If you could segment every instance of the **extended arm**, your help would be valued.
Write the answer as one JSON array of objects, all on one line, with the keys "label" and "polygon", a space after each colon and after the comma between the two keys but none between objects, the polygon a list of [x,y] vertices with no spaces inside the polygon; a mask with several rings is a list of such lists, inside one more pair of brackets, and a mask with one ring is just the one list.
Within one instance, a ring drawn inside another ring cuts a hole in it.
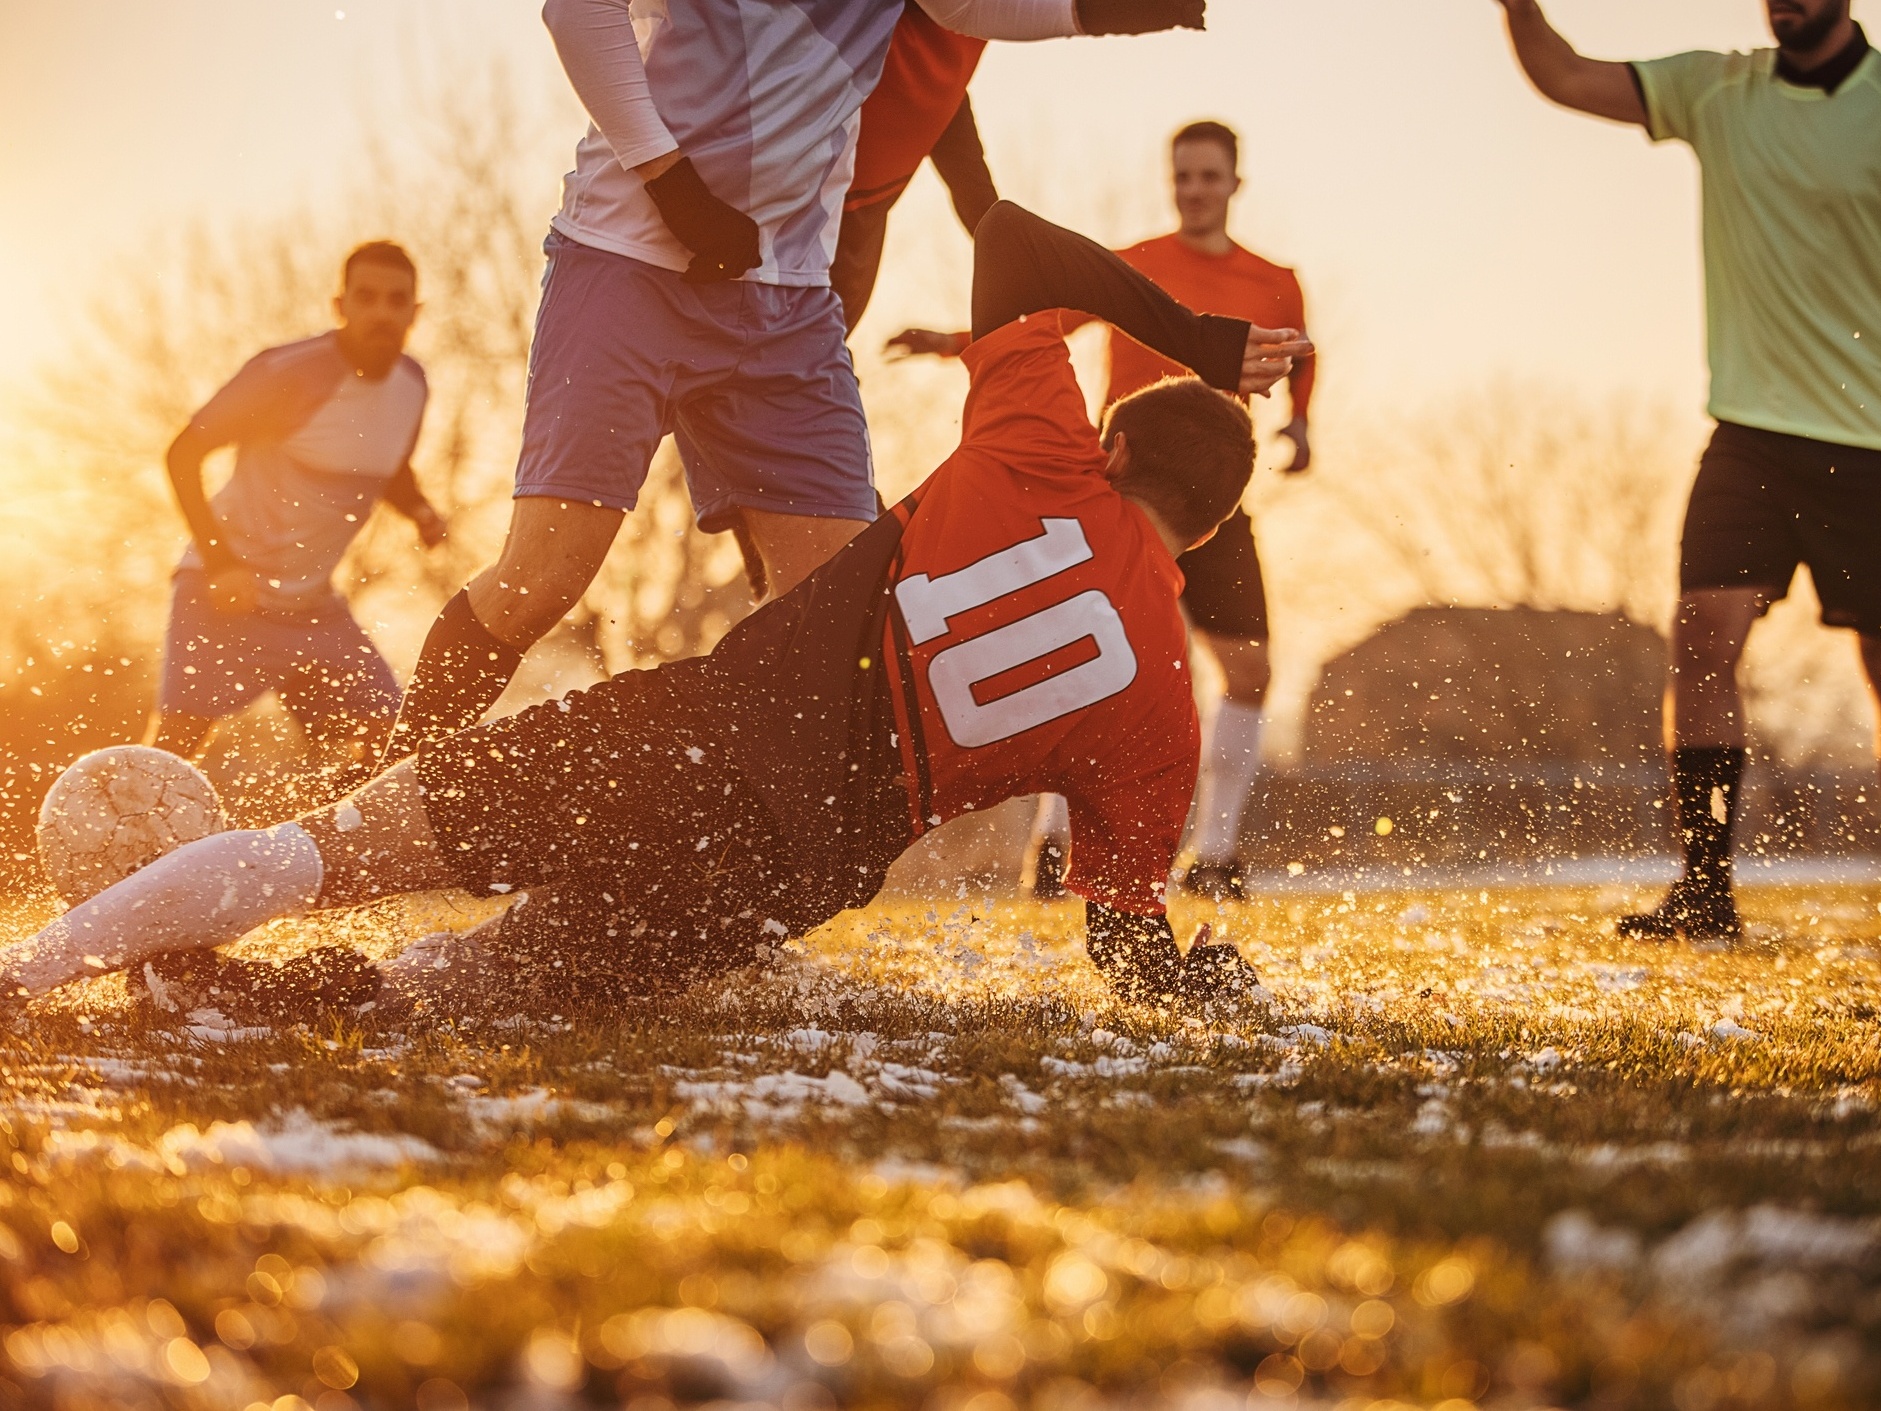
[{"label": "extended arm", "polygon": [[442,516],[428,500],[417,483],[409,458],[400,467],[386,486],[383,497],[386,504],[410,520],[414,525],[424,546],[431,549],[443,542],[447,533],[447,526]]},{"label": "extended arm", "polygon": [[202,478],[202,464],[207,455],[218,448],[219,442],[193,422],[175,438],[166,455],[166,469],[174,493],[207,576],[211,599],[219,610],[236,615],[254,610],[258,588],[251,571],[239,560],[222,536],[222,530],[210,507]]},{"label": "extended arm", "polygon": [[1312,345],[1292,330],[1261,330],[1244,321],[1191,312],[1111,252],[1087,238],[1043,220],[1010,202],[998,202],[976,230],[972,306],[973,337],[978,338],[1025,315],[1063,307],[1102,319],[1170,359],[1188,367],[1209,384],[1227,392],[1264,393],[1291,371],[1293,357],[1311,355]]},{"label": "extended arm", "polygon": [[918,0],[923,9],[941,25],[960,33],[993,40],[1029,40],[1072,35],[1140,34],[1176,28],[1204,29],[1205,0]]},{"label": "extended arm", "polygon": [[1549,99],[1565,107],[1615,121],[1644,126],[1649,122],[1645,102],[1636,77],[1629,64],[1594,60],[1582,56],[1553,28],[1536,0],[1499,0],[1505,11],[1510,37],[1520,64],[1536,88]]}]

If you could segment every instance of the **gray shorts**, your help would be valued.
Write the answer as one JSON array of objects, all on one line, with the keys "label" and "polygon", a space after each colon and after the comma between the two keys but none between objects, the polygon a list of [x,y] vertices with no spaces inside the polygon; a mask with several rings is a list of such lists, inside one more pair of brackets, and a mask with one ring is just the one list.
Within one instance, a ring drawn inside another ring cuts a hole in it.
[{"label": "gray shorts", "polygon": [[869,439],[838,300],[828,287],[784,287],[741,281],[700,285],[638,260],[582,245],[556,232],[545,243],[549,259],[532,349],[516,496],[568,499],[632,510],[661,437],[676,434],[697,519],[709,531],[728,527],[737,508],[870,522],[878,512]]}]

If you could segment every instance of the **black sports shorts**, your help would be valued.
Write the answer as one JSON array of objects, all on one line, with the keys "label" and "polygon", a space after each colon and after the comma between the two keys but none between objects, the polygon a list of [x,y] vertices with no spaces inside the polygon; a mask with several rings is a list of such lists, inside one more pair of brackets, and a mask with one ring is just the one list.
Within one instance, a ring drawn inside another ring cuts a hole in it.
[{"label": "black sports shorts", "polygon": [[1821,603],[1823,624],[1881,637],[1881,451],[1851,447],[1721,422],[1702,459],[1683,527],[1681,591],[1729,588],[1758,588],[1773,601],[1786,595],[1798,564],[1808,564]]},{"label": "black sports shorts", "polygon": [[419,755],[418,773],[430,824],[458,881],[474,894],[528,892],[502,929],[500,948],[538,973],[527,985],[533,1002],[567,1009],[677,986],[748,963],[757,947],[800,933],[808,918],[795,914],[790,859],[773,816],[730,763],[687,685],[685,665],[629,673],[428,745]]},{"label": "black sports shorts", "polygon": [[1245,510],[1238,508],[1209,541],[1181,556],[1178,562],[1187,582],[1181,599],[1191,623],[1197,628],[1224,636],[1266,641],[1269,630],[1264,584],[1255,545],[1252,522]]}]

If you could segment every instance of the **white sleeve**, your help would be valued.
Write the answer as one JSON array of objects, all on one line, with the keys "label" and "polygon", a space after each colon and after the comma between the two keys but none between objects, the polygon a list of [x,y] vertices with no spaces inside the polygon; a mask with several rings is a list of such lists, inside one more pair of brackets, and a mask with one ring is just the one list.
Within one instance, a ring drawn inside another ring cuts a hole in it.
[{"label": "white sleeve", "polygon": [[992,40],[1024,41],[1081,34],[1074,0],[916,0],[931,18],[944,27],[970,36]]},{"label": "white sleeve", "polygon": [[678,145],[662,121],[652,98],[630,12],[630,0],[546,0],[542,14],[563,66],[579,99],[623,167],[630,168],[676,150]]}]

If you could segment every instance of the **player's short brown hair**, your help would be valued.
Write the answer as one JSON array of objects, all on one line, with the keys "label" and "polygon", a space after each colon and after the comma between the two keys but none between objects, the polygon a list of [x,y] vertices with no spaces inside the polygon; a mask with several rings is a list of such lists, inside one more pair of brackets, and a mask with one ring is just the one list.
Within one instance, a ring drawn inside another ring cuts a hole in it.
[{"label": "player's short brown hair", "polygon": [[1170,529],[1192,543],[1201,541],[1231,515],[1245,492],[1254,467],[1255,439],[1251,417],[1243,404],[1194,377],[1167,379],[1122,399],[1110,408],[1103,423],[1103,442],[1107,449],[1120,432],[1129,447],[1129,463],[1114,488],[1152,506]]},{"label": "player's short brown hair", "polygon": [[410,276],[415,287],[417,280],[417,271],[414,263],[404,248],[395,242],[383,239],[366,242],[353,249],[344,260],[342,268],[342,290],[346,287],[356,267],[365,264],[401,270]]},{"label": "player's short brown hair", "polygon": [[1188,143],[1202,141],[1213,142],[1224,148],[1229,158],[1231,169],[1238,170],[1238,157],[1239,143],[1237,134],[1225,124],[1211,120],[1192,122],[1180,129],[1171,140],[1171,150]]}]

